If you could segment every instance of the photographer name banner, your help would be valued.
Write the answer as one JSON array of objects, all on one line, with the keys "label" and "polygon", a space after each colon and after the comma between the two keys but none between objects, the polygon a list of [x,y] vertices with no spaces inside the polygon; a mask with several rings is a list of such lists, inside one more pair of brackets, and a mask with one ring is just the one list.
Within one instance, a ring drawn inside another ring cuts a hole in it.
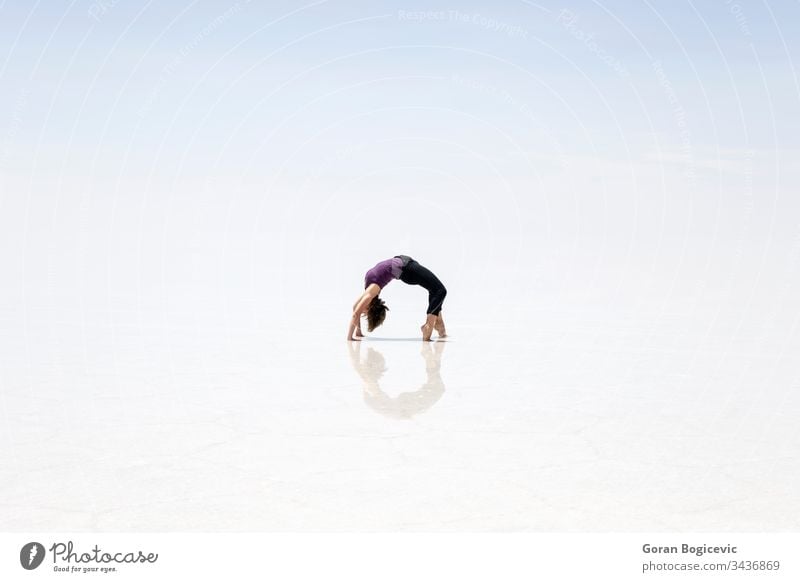
[{"label": "photographer name banner", "polygon": [[0,580],[149,580],[210,579],[273,579],[285,581],[345,579],[349,581],[500,580],[505,581],[651,580],[799,581],[800,533],[757,534],[705,533],[680,534],[646,533],[607,534],[483,533],[478,534],[416,533],[228,533],[132,533],[0,533]]}]

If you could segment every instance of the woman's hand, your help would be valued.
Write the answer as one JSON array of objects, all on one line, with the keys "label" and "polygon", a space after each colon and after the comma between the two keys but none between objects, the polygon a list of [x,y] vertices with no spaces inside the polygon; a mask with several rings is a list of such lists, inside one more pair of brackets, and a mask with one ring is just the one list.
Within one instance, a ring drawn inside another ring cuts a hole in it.
[{"label": "woman's hand", "polygon": [[360,341],[360,338],[354,336],[358,327],[360,316],[359,312],[354,312],[351,318],[348,329],[347,336],[347,341]]}]

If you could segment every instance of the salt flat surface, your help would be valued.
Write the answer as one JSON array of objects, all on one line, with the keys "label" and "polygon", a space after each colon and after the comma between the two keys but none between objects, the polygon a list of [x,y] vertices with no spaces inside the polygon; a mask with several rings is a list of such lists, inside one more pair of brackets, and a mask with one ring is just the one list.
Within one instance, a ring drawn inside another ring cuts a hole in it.
[{"label": "salt flat surface", "polygon": [[575,321],[573,316],[540,313],[524,334],[518,324],[486,329],[450,317],[450,339],[424,344],[415,338],[416,321],[393,313],[394,327],[359,343],[344,342],[344,325],[307,331],[284,327],[255,331],[146,324],[109,328],[40,322],[28,325],[26,338],[3,336],[4,353],[17,355],[3,364],[0,520],[5,530],[304,530],[482,530],[664,530],[778,530],[798,527],[798,389],[786,380],[797,373],[797,363],[742,336],[744,349],[727,335],[687,341],[691,321]]}]

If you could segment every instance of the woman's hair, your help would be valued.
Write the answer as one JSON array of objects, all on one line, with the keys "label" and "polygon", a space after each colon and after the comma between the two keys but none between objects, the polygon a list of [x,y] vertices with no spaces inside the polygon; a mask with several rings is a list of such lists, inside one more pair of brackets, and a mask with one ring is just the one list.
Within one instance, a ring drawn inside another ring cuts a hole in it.
[{"label": "woman's hair", "polygon": [[371,302],[366,313],[368,325],[368,331],[371,332],[385,321],[386,313],[389,309],[383,300],[376,296]]}]

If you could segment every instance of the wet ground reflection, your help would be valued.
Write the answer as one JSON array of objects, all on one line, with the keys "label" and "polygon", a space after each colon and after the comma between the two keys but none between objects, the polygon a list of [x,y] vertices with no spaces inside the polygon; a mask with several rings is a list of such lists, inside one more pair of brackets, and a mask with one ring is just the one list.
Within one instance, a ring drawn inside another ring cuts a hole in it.
[{"label": "wet ground reflection", "polygon": [[362,356],[362,342],[348,342],[348,346],[351,363],[363,382],[363,393],[366,404],[384,416],[399,419],[408,419],[428,409],[438,401],[446,390],[440,374],[442,356],[446,342],[422,342],[420,352],[428,379],[416,390],[404,392],[394,397],[389,396],[380,387],[380,381],[387,369],[385,358],[381,352],[373,347],[367,347],[363,358]]}]

